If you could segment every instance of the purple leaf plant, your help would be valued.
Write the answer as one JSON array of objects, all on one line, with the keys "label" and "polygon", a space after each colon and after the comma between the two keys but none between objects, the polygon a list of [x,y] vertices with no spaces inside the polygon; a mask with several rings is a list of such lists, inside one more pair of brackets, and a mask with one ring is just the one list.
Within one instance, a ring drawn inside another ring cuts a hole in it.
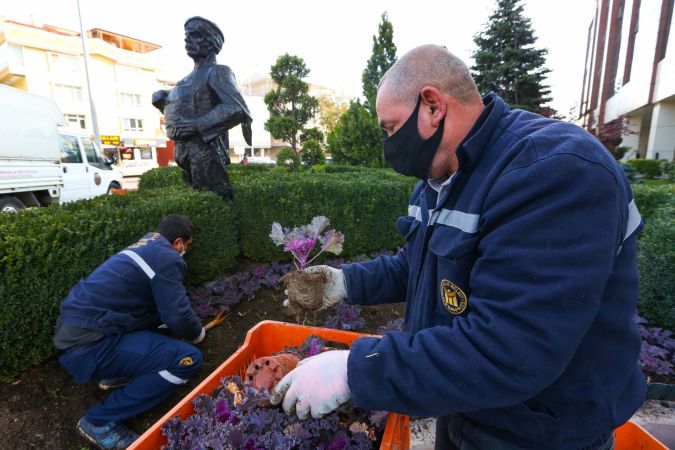
[{"label": "purple leaf plant", "polygon": [[648,375],[671,375],[675,374],[675,339],[672,332],[659,327],[649,326],[647,320],[638,315],[634,315],[634,321],[638,324],[642,339],[642,343],[640,355],[640,365],[643,371]]},{"label": "purple leaf plant", "polygon": [[[329,224],[329,219],[323,216],[315,216],[309,225],[305,225],[291,229],[282,227],[279,223],[274,222],[269,236],[277,246],[283,246],[284,251],[291,253],[294,259],[294,264],[299,271],[303,271],[321,254],[325,252],[333,253],[337,255],[341,253],[344,240],[344,235],[334,230],[323,231]],[[318,244],[320,244],[319,251],[312,256],[312,253]]]},{"label": "purple leaf plant", "polygon": [[[278,407],[269,407],[269,395],[244,384],[238,376],[231,376],[221,379],[221,386],[210,395],[201,394],[193,399],[194,413],[182,421],[179,416],[169,419],[162,427],[162,431],[168,442],[162,450],[227,449],[275,449],[326,450],[372,450],[378,434],[384,429],[387,413],[366,411],[347,404],[320,419],[299,420],[296,415],[287,415]],[[301,348],[294,349],[300,354],[324,341],[311,335]]]},{"label": "purple leaf plant", "polygon": [[328,316],[323,327],[329,328],[346,330],[351,331],[356,331],[365,327],[366,323],[361,314],[361,308],[356,305],[352,305],[344,302],[335,303],[335,314]]}]

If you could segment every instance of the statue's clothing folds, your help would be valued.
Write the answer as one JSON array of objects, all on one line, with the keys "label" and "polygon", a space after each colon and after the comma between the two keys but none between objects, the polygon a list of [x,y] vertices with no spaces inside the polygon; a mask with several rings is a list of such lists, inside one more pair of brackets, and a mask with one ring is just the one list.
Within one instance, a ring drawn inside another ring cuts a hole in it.
[{"label": "statue's clothing folds", "polygon": [[[182,168],[187,182],[197,189],[209,189],[227,200],[232,198],[232,189],[229,181],[226,166],[231,162],[227,153],[229,146],[228,130],[242,123],[250,130],[251,117],[246,104],[237,86],[234,75],[228,66],[215,64],[203,64],[198,67],[169,91],[165,99],[163,111],[165,116],[167,136],[175,141],[174,155],[176,163]],[[182,134],[177,130],[176,123],[185,120],[194,121],[198,132],[188,135]]]}]

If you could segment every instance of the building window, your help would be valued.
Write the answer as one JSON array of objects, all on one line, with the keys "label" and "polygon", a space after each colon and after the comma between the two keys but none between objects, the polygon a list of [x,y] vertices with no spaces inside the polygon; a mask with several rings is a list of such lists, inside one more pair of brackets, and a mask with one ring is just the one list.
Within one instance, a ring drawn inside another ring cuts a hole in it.
[{"label": "building window", "polygon": [[617,84],[616,82],[620,52],[624,13],[624,0],[620,0],[617,6],[617,10],[615,12],[613,27],[613,32],[610,32],[610,39],[613,38],[614,40],[612,48],[607,48],[610,52],[610,66],[608,67],[609,71],[609,82],[608,86],[611,91],[610,96],[619,90],[622,85],[621,83]]},{"label": "building window", "polygon": [[138,94],[124,93],[120,93],[120,98],[121,106],[125,108],[137,108],[141,106],[141,96]]},{"label": "building window", "polygon": [[57,101],[66,102],[82,102],[82,88],[78,86],[59,84],[54,84],[54,96]]},{"label": "building window", "polygon": [[56,72],[64,74],[76,74],[81,72],[80,61],[78,57],[70,55],[58,53],[52,53],[51,56],[52,69]]},{"label": "building window", "polygon": [[624,74],[622,80],[623,85],[627,84],[630,80],[631,76],[634,51],[636,36],[639,30],[639,22],[640,0],[634,0],[632,12],[631,16],[630,31],[624,68]]},{"label": "building window", "polygon": [[64,116],[71,127],[74,127],[82,129],[86,129],[86,117],[85,115],[77,114],[65,114]]},{"label": "building window", "polygon": [[123,118],[123,127],[124,131],[137,132],[143,132],[143,123],[142,119],[132,118]]},{"label": "building window", "polygon": [[24,47],[12,44],[8,44],[9,60],[10,64],[20,66],[24,66],[24,57],[23,48]]}]

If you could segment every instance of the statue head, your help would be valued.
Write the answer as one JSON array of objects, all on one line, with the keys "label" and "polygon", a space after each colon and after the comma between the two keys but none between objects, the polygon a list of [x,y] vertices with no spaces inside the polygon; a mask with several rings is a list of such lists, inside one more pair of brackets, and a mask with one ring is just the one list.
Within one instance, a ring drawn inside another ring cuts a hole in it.
[{"label": "statue head", "polygon": [[196,16],[188,19],[184,24],[185,34],[185,48],[189,56],[193,59],[204,59],[212,54],[215,55],[219,53],[224,42],[224,36],[222,32],[216,24],[202,17]]}]

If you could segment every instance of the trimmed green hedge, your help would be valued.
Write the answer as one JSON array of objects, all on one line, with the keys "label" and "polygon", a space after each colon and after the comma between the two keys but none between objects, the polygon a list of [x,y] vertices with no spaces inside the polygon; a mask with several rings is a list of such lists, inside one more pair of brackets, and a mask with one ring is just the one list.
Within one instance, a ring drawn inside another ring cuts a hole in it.
[{"label": "trimmed green hedge", "polygon": [[640,277],[640,299],[638,305],[639,312],[653,323],[664,328],[675,329],[675,255],[675,184],[655,186],[641,184],[632,186],[635,201],[644,223],[644,227],[638,241],[638,265]]},{"label": "trimmed green hedge", "polygon": [[661,175],[665,168],[668,160],[640,159],[632,159],[627,161],[627,163],[634,167],[636,171],[643,175],[645,178],[652,179],[657,177]]},{"label": "trimmed green hedge", "polygon": [[632,188],[635,201],[642,218],[645,223],[649,222],[651,218],[658,209],[666,207],[670,205],[675,207],[675,184],[655,186],[641,184],[639,185],[632,185]]},{"label": "trimmed green hedge", "polygon": [[310,223],[312,216],[323,215],[329,218],[333,227],[346,235],[342,256],[347,258],[382,249],[395,249],[404,242],[395,227],[396,219],[407,212],[407,201],[416,182],[411,178],[380,176],[376,173],[346,173],[334,174],[294,173],[286,176],[262,177],[246,180],[235,186],[235,203],[240,222],[240,244],[243,256],[255,261],[276,261],[289,258],[269,238],[272,223],[276,221],[286,228]]},{"label": "trimmed green hedge", "polygon": [[640,300],[638,306],[639,312],[652,323],[671,330],[675,330],[675,205],[671,198],[670,205],[656,211],[645,225],[642,236],[639,242],[638,263],[640,275]]},{"label": "trimmed green hedge", "polygon": [[[413,178],[402,176],[390,169],[370,169],[353,166],[323,165],[296,172],[289,171],[287,167],[249,165],[230,165],[230,176],[234,189],[235,207],[240,226],[240,244],[242,255],[254,261],[267,262],[285,260],[289,258],[279,247],[275,247],[269,238],[272,223],[276,221],[288,228],[309,223],[314,215],[323,215],[331,219],[331,226],[345,234],[345,242],[342,256],[349,257],[384,249],[395,249],[403,242],[395,227],[396,219],[407,212],[407,202],[416,182]],[[156,168],[142,176],[140,186],[141,191],[160,186],[185,186],[180,176],[180,168]]]},{"label": "trimmed green hedge", "polygon": [[3,356],[3,364],[0,370],[0,380],[9,380],[21,371],[55,353],[51,340],[59,305],[73,285],[88,274],[111,255],[134,242],[147,232],[155,230],[162,217],[169,213],[180,213],[188,216],[196,226],[196,234],[193,249],[187,257],[188,267],[186,283],[198,283],[211,279],[234,265],[239,252],[237,241],[237,221],[231,204],[223,202],[216,194],[185,189],[174,188],[133,193],[123,196],[106,196],[61,206],[54,206],[21,212],[16,214],[0,214],[0,326],[0,352]]}]

